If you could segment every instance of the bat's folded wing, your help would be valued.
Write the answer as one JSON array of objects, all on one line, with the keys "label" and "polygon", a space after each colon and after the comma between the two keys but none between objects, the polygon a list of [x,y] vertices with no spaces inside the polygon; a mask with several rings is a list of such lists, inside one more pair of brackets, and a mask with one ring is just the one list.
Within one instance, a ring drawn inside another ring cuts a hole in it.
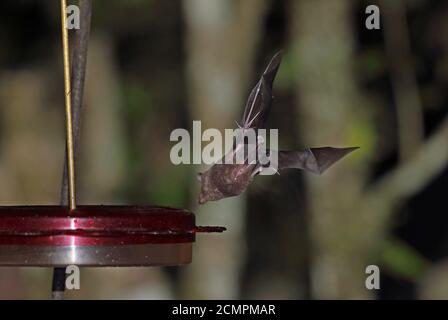
[{"label": "bat's folded wing", "polygon": [[272,92],[273,82],[279,68],[282,56],[282,52],[279,52],[274,55],[260,79],[249,95],[244,111],[242,123],[242,127],[246,129],[251,128],[263,128],[269,114],[272,98]]},{"label": "bat's folded wing", "polygon": [[290,168],[294,168],[306,170],[317,174],[321,174],[336,162],[354,150],[358,149],[358,147],[339,148],[327,147],[322,147],[318,148],[311,148],[301,151],[278,151],[278,170]]}]

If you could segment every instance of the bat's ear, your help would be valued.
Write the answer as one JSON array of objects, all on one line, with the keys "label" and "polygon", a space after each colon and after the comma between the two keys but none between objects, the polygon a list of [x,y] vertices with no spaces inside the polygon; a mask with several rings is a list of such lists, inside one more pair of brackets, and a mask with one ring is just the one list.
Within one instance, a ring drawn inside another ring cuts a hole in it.
[{"label": "bat's ear", "polygon": [[202,173],[198,173],[196,177],[199,182],[202,182]]}]

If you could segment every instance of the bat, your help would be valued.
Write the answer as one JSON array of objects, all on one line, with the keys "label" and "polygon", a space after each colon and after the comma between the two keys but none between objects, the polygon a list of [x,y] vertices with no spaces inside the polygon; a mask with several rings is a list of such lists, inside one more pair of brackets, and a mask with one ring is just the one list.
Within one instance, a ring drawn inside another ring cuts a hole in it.
[{"label": "bat", "polygon": [[[343,157],[359,147],[338,148],[330,147],[309,148],[299,151],[288,151],[266,150],[266,159],[253,155],[259,151],[260,145],[264,143],[263,138],[257,135],[257,142],[250,144],[243,140],[235,138],[233,142],[233,148],[223,157],[233,161],[219,161],[206,171],[197,175],[201,186],[198,198],[198,203],[203,204],[209,201],[215,201],[226,198],[240,195],[252,181],[255,176],[270,168],[274,168],[278,171],[290,168],[302,169],[317,174],[321,174]],[[282,53],[278,52],[273,57],[257,83],[251,92],[246,103],[241,124],[237,124],[241,131],[255,130],[265,128],[273,98],[272,91],[273,83],[281,62]],[[242,163],[236,161],[237,153],[244,150],[247,156]],[[270,159],[276,159],[276,164]]]}]

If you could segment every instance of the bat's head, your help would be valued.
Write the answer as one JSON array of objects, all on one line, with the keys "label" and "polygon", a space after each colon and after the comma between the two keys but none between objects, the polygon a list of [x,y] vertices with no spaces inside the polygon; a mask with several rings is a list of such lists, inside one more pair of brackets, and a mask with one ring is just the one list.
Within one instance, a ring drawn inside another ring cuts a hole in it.
[{"label": "bat's head", "polygon": [[208,170],[207,172],[197,174],[197,178],[201,185],[200,192],[198,198],[198,202],[200,205],[204,204],[209,201],[216,201],[226,197],[218,190],[218,189],[213,183]]}]

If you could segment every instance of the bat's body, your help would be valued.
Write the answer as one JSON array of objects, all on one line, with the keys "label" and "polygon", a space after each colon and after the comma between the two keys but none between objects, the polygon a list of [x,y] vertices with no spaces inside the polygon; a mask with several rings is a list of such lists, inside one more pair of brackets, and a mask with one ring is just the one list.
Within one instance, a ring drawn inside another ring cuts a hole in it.
[{"label": "bat's body", "polygon": [[[197,175],[201,185],[201,189],[198,200],[200,204],[242,194],[255,176],[272,165],[279,171],[288,168],[295,168],[310,171],[314,173],[321,174],[329,167],[344,156],[358,148],[335,148],[329,147],[311,148],[301,151],[283,151],[269,150],[268,154],[276,153],[276,157],[271,158],[277,159],[278,163],[266,165],[262,164],[257,157],[246,157],[250,159],[257,159],[239,164],[236,160],[236,152],[244,149],[248,154],[257,153],[259,144],[264,143],[261,139],[254,145],[245,144],[244,140],[235,139],[233,149],[229,151],[224,158],[233,160],[230,165],[224,161],[215,164],[208,170]],[[247,101],[243,117],[243,123],[240,127],[243,131],[264,128],[270,108],[272,99],[272,85],[281,61],[281,53],[277,53],[272,59],[262,76],[252,91]]]},{"label": "bat's body", "polygon": [[252,173],[255,165],[239,164],[215,164],[207,171],[199,175],[201,184],[201,193],[200,191],[198,202],[202,204],[208,201],[215,201],[223,198],[240,195],[250,183],[253,177]]}]

